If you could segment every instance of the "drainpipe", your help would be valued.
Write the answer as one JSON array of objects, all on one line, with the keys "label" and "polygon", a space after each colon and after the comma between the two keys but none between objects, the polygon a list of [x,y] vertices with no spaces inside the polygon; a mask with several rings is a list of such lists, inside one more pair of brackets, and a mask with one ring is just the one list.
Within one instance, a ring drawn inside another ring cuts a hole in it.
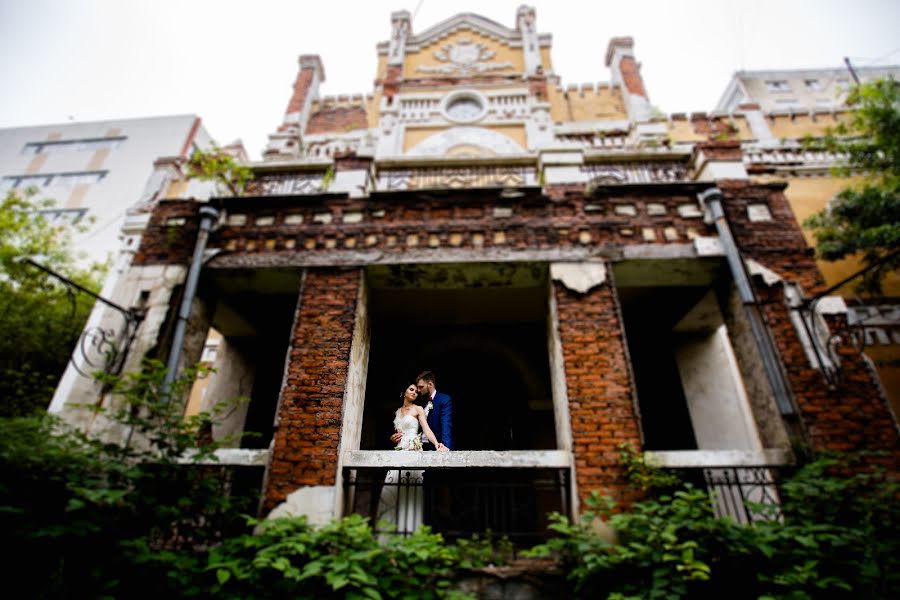
[{"label": "drainpipe", "polygon": [[760,353],[767,378],[774,394],[776,404],[783,418],[795,421],[797,413],[773,343],[764,324],[759,305],[728,223],[725,217],[721,202],[722,192],[715,187],[698,194],[700,201],[708,210],[711,217],[714,222],[743,305],[758,349]]},{"label": "drainpipe", "polygon": [[204,254],[212,225],[218,220],[219,213],[217,209],[205,204],[200,210],[200,225],[195,247],[186,281],[185,288],[175,325],[172,343],[163,384],[164,395],[168,397],[168,392],[177,375],[177,369],[183,350],[183,343],[191,306],[195,296]]}]

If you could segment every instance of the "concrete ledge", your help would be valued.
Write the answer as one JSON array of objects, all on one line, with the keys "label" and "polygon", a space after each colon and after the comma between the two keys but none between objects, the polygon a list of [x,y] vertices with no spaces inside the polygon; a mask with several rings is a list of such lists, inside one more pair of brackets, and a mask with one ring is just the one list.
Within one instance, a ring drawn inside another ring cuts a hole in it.
[{"label": "concrete ledge", "polygon": [[202,464],[232,466],[248,466],[265,467],[268,461],[269,455],[269,450],[262,450],[231,448],[223,448],[215,451],[216,459],[207,459],[200,461],[194,460],[190,454],[185,455],[179,462],[185,464]]},{"label": "concrete ledge", "polygon": [[368,451],[352,450],[344,453],[343,466],[350,468],[379,467],[398,468],[449,468],[472,467],[517,468],[568,468],[572,463],[571,453],[561,450],[527,451],[464,451],[440,452],[417,452],[392,450],[382,451]]},{"label": "concrete ledge", "polygon": [[789,465],[794,463],[794,459],[790,451],[779,449],[765,449],[760,451],[742,450],[695,450],[673,451],[652,451],[644,452],[645,459],[654,466],[674,468],[711,467],[741,467]]}]

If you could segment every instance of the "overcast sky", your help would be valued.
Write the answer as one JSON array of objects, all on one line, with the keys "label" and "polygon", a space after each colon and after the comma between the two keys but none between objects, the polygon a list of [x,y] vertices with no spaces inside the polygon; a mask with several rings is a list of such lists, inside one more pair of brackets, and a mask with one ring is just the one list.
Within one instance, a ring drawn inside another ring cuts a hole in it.
[{"label": "overcast sky", "polygon": [[[0,0],[0,127],[185,113],[199,114],[213,137],[223,144],[242,138],[252,158],[259,158],[268,134],[280,123],[296,76],[298,54],[320,54],[326,71],[323,94],[370,93],[376,65],[375,43],[389,38],[391,11],[405,9],[414,14],[413,33],[419,32],[459,12],[476,12],[512,28],[520,1],[350,0]],[[667,113],[711,110],[735,70],[840,66],[845,55],[858,66],[900,63],[900,0],[813,1],[763,0],[606,1],[535,0],[538,31],[553,34],[553,63],[564,84],[609,81],[609,73],[602,61],[608,41],[613,36],[632,35],[651,102]]]}]

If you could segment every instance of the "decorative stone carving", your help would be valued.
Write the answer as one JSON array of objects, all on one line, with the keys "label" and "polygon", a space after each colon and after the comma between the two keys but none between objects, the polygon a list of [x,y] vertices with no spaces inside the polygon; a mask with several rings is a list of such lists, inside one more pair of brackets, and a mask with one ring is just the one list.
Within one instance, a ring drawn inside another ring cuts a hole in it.
[{"label": "decorative stone carving", "polygon": [[426,73],[436,73],[449,75],[456,73],[465,76],[475,73],[482,73],[500,71],[513,68],[512,63],[508,62],[489,64],[488,62],[496,56],[496,52],[489,50],[485,44],[468,39],[460,39],[459,41],[443,45],[441,50],[434,52],[434,58],[444,64],[438,65],[421,65],[416,70]]}]

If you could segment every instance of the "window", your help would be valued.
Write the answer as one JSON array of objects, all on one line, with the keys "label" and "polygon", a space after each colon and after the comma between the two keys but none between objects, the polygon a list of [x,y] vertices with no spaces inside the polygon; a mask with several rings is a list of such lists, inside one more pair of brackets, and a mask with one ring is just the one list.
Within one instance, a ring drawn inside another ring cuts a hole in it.
[{"label": "window", "polygon": [[821,91],[822,87],[821,82],[817,79],[805,79],[804,82],[805,86],[808,91]]},{"label": "window", "polygon": [[786,80],[770,80],[765,82],[768,91],[773,92],[790,92],[791,90],[790,86]]},{"label": "window", "polygon": [[487,101],[480,95],[474,92],[466,91],[451,94],[446,97],[443,103],[443,112],[445,117],[450,120],[455,122],[466,123],[475,121],[483,117],[486,112]]},{"label": "window", "polygon": [[127,137],[119,136],[120,137],[91,138],[67,140],[36,142],[30,142],[26,143],[22,151],[23,154],[34,154],[70,152],[93,151],[117,148]]},{"label": "window", "polygon": [[82,208],[76,209],[51,209],[38,211],[38,214],[44,217],[48,224],[53,225],[71,225],[80,222],[87,213],[87,209]]},{"label": "window", "polygon": [[99,183],[109,171],[103,170],[101,171],[91,171],[26,175],[4,176],[0,182],[0,193],[13,189],[23,189],[29,187],[69,187],[79,184]]},{"label": "window", "polygon": [[776,100],[776,105],[780,108],[788,108],[799,107],[801,104],[799,100],[790,98],[788,99],[780,99]]}]

